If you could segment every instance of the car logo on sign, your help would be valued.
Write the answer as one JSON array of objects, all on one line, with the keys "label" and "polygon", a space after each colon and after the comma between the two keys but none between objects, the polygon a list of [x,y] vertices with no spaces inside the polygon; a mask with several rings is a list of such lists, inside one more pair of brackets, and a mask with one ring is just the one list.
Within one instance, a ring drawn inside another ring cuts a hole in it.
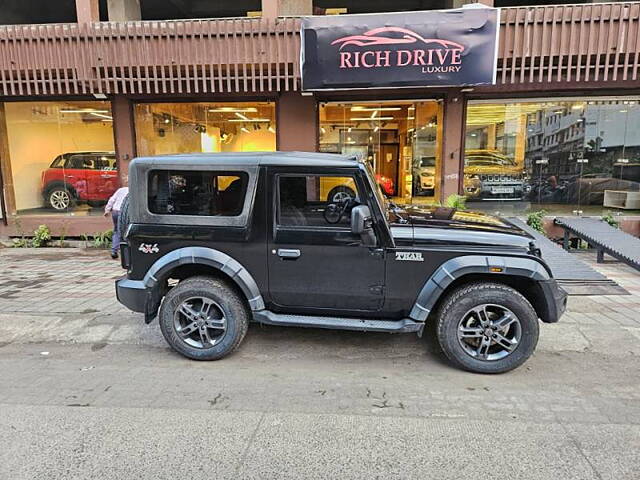
[{"label": "car logo on sign", "polygon": [[420,262],[424,261],[423,257],[421,252],[396,252],[395,255],[395,260],[400,261],[416,261]]}]

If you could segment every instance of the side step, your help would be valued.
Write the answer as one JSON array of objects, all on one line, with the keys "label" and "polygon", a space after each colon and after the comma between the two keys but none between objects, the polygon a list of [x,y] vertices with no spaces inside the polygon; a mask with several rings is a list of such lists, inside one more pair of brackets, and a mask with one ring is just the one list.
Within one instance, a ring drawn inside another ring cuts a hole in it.
[{"label": "side step", "polygon": [[265,310],[253,312],[254,320],[260,323],[265,324],[281,326],[289,326],[313,328],[336,329],[347,330],[398,333],[420,332],[424,326],[424,322],[417,322],[411,319],[407,318],[399,320],[371,320],[356,318],[350,318],[334,317],[280,314]]}]

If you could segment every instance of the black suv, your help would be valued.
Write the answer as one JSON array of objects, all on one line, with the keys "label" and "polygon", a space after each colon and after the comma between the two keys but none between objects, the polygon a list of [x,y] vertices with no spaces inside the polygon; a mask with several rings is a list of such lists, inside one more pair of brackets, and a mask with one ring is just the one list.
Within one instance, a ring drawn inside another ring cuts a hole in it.
[{"label": "black suv", "polygon": [[[446,356],[457,366],[476,372],[493,373],[508,371],[522,364],[533,352],[538,340],[538,320],[556,322],[565,309],[566,293],[559,288],[530,236],[501,218],[446,208],[398,207],[385,199],[369,166],[352,156],[308,153],[227,153],[165,156],[134,159],[129,168],[131,195],[124,203],[122,214],[122,263],[128,274],[116,282],[118,300],[132,310],[145,313],[147,323],[158,317],[163,335],[172,348],[191,359],[212,360],[227,356],[242,342],[250,321],[274,325],[387,332],[423,332],[426,322],[436,322],[438,340]],[[355,185],[356,196],[335,201],[327,194],[336,182]]]}]

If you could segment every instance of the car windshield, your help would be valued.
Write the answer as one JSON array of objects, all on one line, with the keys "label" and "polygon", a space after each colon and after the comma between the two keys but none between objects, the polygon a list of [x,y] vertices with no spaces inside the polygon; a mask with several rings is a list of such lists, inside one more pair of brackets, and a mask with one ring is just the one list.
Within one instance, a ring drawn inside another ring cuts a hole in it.
[{"label": "car windshield", "polygon": [[375,179],[375,174],[371,166],[368,162],[364,162],[366,167],[367,177],[369,184],[373,191],[376,197],[378,203],[382,212],[387,212],[387,201],[378,183]]}]

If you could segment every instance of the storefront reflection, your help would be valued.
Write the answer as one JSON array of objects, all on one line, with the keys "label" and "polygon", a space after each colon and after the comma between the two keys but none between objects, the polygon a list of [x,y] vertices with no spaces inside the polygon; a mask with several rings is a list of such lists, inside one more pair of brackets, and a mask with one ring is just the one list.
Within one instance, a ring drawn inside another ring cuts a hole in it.
[{"label": "storefront reflection", "polygon": [[467,111],[464,192],[475,208],[517,213],[526,210],[544,209],[557,212],[598,213],[608,208],[639,209],[632,200],[640,189],[640,106],[635,98],[593,98],[586,100],[556,99],[548,101],[527,101],[503,103],[489,102],[470,102]]}]

